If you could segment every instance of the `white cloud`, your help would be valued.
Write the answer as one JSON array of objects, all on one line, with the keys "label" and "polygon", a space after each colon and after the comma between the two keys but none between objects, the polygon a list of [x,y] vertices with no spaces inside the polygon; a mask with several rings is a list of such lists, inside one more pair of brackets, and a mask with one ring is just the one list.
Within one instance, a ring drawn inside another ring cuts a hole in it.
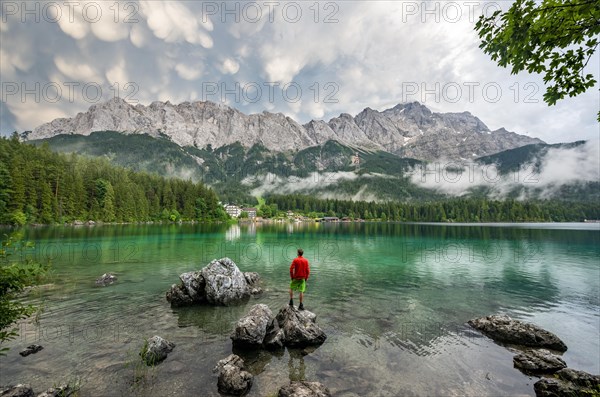
[{"label": "white cloud", "polygon": [[95,69],[91,65],[73,60],[68,60],[58,55],[54,57],[54,63],[58,70],[62,73],[68,78],[80,81],[89,82],[95,82],[97,83],[102,81]]},{"label": "white cloud", "polygon": [[195,80],[201,76],[203,71],[201,66],[199,65],[192,66],[180,63],[175,66],[175,69],[180,77],[186,80]]},{"label": "white cloud", "polygon": [[146,16],[146,20],[149,27],[153,32],[155,36],[169,43],[185,41],[192,44],[198,44],[205,48],[211,48],[213,45],[213,40],[204,30],[212,30],[212,23],[199,21],[189,9],[182,3],[170,1],[140,1],[140,10]]},{"label": "white cloud", "polygon": [[118,83],[121,88],[130,81],[127,73],[125,60],[123,58],[116,62],[113,67],[107,70],[106,74],[106,78],[108,82],[112,85]]},{"label": "white cloud", "polygon": [[466,164],[456,172],[456,162],[439,162],[428,164],[426,168],[418,167],[411,172],[411,181],[422,187],[436,190],[442,193],[458,196],[468,194],[469,190],[484,187],[490,190],[492,197],[500,199],[504,198],[510,193],[522,188],[526,189],[521,199],[527,198],[527,190],[538,190],[542,198],[549,198],[563,186],[581,182],[600,182],[600,140],[591,140],[582,145],[571,148],[550,148],[540,160],[539,170],[534,163],[521,164],[519,170],[501,176],[496,165]]},{"label": "white cloud", "polygon": [[83,4],[80,2],[74,2],[65,7],[61,7],[59,16],[58,11],[55,7],[49,7],[48,9],[51,14],[52,20],[57,20],[59,26],[63,32],[77,40],[83,39],[90,31],[90,25],[83,17]]},{"label": "white cloud", "polygon": [[130,39],[133,45],[139,48],[144,47],[149,41],[148,33],[146,29],[140,24],[135,24],[130,32]]},{"label": "white cloud", "polygon": [[[401,102],[418,100],[434,111],[472,112],[493,130],[502,127],[553,142],[598,138],[598,124],[595,119],[600,103],[596,86],[578,97],[565,99],[550,108],[541,100],[544,88],[541,76],[527,74],[511,75],[510,70],[499,67],[478,48],[478,39],[473,29],[476,17],[469,22],[468,7],[460,3],[463,19],[449,23],[445,14],[437,23],[434,15],[425,15],[427,22],[421,22],[423,2],[409,3],[417,8],[417,14],[408,13],[407,2],[336,2],[337,10],[318,2],[319,15],[315,23],[315,3],[301,3],[302,17],[295,23],[283,18],[283,3],[275,6],[271,16],[262,5],[262,19],[255,24],[243,15],[238,24],[232,16],[202,15],[202,2],[145,1],[135,2],[137,23],[126,24],[124,20],[129,13],[120,2],[119,23],[114,23],[114,2],[101,3],[103,16],[99,22],[91,23],[82,18],[83,7],[88,3],[81,1],[73,10],[73,20],[69,21],[66,6],[58,23],[22,23],[17,16],[0,25],[3,38],[0,56],[3,78],[32,85],[57,75],[61,81],[67,78],[85,82],[98,80],[104,85],[133,78],[140,88],[135,97],[143,103],[168,98],[173,102],[203,98],[202,83],[206,81],[224,83],[230,88],[236,83],[255,82],[261,86],[268,81],[286,83],[297,82],[303,90],[301,102],[291,105],[282,97],[280,88],[275,90],[275,100],[270,99],[267,88],[257,103],[233,101],[231,105],[250,114],[267,110],[296,117],[303,124],[312,118],[328,119],[342,112],[356,114],[366,107],[382,110]],[[25,124],[14,125],[15,114],[2,119],[2,132],[34,128],[38,118],[25,120]],[[446,84],[457,84],[464,89],[457,101],[451,101],[444,92],[428,93],[437,83],[441,88]],[[496,103],[484,97],[483,88],[488,83],[497,84],[503,93]],[[60,106],[73,116],[80,103],[46,104],[52,107]],[[332,92],[323,85],[333,82],[338,89],[331,101],[325,101],[326,95]],[[599,62],[597,57],[590,61],[589,70],[597,75]],[[410,96],[403,95],[410,84],[416,84],[418,92]],[[475,83],[473,99],[468,96],[468,83]],[[328,16],[338,19],[337,23],[323,23]],[[320,90],[316,103],[313,97],[316,83]]]},{"label": "white cloud", "polygon": [[230,58],[226,58],[222,63],[219,68],[223,74],[230,74],[232,75],[235,74],[239,71],[240,67],[239,63],[234,59]]}]

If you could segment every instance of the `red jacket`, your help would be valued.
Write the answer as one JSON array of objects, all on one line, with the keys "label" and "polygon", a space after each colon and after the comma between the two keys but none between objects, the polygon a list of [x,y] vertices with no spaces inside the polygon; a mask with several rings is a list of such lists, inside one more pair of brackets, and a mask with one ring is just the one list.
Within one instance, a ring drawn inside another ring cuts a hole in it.
[{"label": "red jacket", "polygon": [[293,261],[290,267],[290,277],[293,279],[309,279],[310,269],[308,260],[303,257],[297,256]]}]

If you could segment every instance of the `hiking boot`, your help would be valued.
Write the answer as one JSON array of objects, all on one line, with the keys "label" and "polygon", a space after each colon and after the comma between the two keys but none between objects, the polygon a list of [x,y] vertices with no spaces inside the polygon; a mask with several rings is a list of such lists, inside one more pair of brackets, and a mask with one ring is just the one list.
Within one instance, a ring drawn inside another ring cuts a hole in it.
[{"label": "hiking boot", "polygon": [[304,310],[303,302],[302,304],[301,302],[298,308],[300,310]]},{"label": "hiking boot", "polygon": [[293,307],[294,306],[293,303],[293,299],[290,299],[289,304],[289,306]]}]

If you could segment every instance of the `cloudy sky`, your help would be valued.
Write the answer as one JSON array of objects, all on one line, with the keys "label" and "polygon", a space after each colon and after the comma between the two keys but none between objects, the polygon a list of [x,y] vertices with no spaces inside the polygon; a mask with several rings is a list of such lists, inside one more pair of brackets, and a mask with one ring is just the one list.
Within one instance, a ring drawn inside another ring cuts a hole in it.
[{"label": "cloudy sky", "polygon": [[[583,139],[598,139],[600,131],[595,117],[599,107],[598,85],[583,95],[565,100],[550,108],[542,100],[544,86],[541,77],[524,73],[516,76],[492,62],[478,47],[478,39],[473,27],[479,14],[510,6],[510,2],[332,1],[185,2],[165,1],[125,1],[27,2],[3,0],[1,13],[0,76],[2,83],[0,133],[29,130],[56,117],[71,117],[92,105],[119,96],[132,103],[148,104],[156,100],[174,103],[201,100],[222,101],[246,113],[268,111],[281,112],[303,123],[311,119],[328,119],[344,112],[354,115],[366,107],[382,110],[403,102],[420,101],[434,111],[449,112],[470,111],[493,129],[502,127],[553,143]],[[599,62],[596,56],[586,70],[598,76]]]}]

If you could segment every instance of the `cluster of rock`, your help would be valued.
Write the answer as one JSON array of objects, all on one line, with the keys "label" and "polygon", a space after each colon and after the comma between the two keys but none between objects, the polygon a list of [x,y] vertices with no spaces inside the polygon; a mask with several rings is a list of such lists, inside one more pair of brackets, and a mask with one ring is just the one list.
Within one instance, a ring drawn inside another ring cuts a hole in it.
[{"label": "cluster of rock", "polygon": [[589,374],[583,371],[579,371],[568,368],[559,370],[555,373],[553,378],[543,378],[534,384],[534,389],[537,397],[573,396],[596,396],[600,391],[600,376]]},{"label": "cluster of rock", "polygon": [[242,395],[247,393],[251,388],[253,381],[253,375],[244,370],[244,362],[242,358],[234,354],[232,354],[224,359],[219,361],[213,371],[214,372],[218,373],[218,390],[222,393],[232,395]]},{"label": "cluster of rock", "polygon": [[269,307],[263,304],[258,304],[253,306],[247,314],[236,323],[234,331],[231,336],[234,346],[243,347],[275,349],[285,347],[299,347],[314,346],[322,344],[327,338],[326,333],[316,324],[316,315],[308,310],[299,310],[292,306],[287,305],[280,310],[278,314],[274,317]]},{"label": "cluster of rock", "polygon": [[534,389],[538,397],[553,397],[563,395],[585,395],[600,388],[600,376],[591,375],[587,373],[567,368],[566,362],[551,350],[562,353],[567,350],[567,346],[558,336],[535,325],[515,320],[506,315],[493,315],[470,320],[468,324],[494,340],[499,342],[517,346],[523,349],[520,353],[513,357],[514,366],[526,374],[539,376],[553,374],[555,378],[542,378],[534,384]]},{"label": "cluster of rock", "polygon": [[[242,349],[247,348],[254,349],[258,348],[277,349],[285,347],[297,347],[318,346],[326,340],[326,334],[316,323],[316,314],[306,310],[301,311],[292,306],[284,306],[275,317],[269,307],[263,304],[257,304],[252,307],[247,314],[238,321],[231,336],[234,346]],[[253,377],[249,372],[245,371],[243,359],[233,354],[218,362],[214,370],[218,375],[218,388],[221,393],[232,395],[242,395],[248,392],[252,385]],[[330,396],[329,390],[315,382],[295,382],[279,389],[279,396],[316,397]]]},{"label": "cluster of rock", "polygon": [[[217,384],[219,392],[228,395],[235,395],[239,396],[248,393],[253,383],[253,376],[244,367],[244,360],[237,355],[233,354],[218,362],[213,371],[218,374],[218,382]],[[300,381],[298,382],[292,382],[288,385],[281,387],[278,392],[278,397],[332,397],[329,389],[317,382]]]},{"label": "cluster of rock", "polygon": [[[19,384],[17,385],[4,387],[0,387],[0,397],[32,397],[36,396],[32,388],[29,384]],[[75,394],[77,392],[78,388],[72,386],[67,384],[64,384],[57,387],[52,387],[45,391],[41,393],[37,394],[37,397],[68,397]]]},{"label": "cluster of rock", "polygon": [[241,272],[235,263],[230,258],[223,258],[214,260],[200,270],[183,273],[179,277],[181,282],[178,286],[174,283],[166,294],[166,299],[170,302],[172,307],[206,303],[214,305],[229,305],[241,302],[251,296],[263,292],[259,285],[260,277],[256,272]]},{"label": "cluster of rock", "polygon": [[318,382],[299,381],[295,381],[290,383],[290,384],[281,388],[278,393],[278,397],[331,397],[331,393],[327,387]]}]

